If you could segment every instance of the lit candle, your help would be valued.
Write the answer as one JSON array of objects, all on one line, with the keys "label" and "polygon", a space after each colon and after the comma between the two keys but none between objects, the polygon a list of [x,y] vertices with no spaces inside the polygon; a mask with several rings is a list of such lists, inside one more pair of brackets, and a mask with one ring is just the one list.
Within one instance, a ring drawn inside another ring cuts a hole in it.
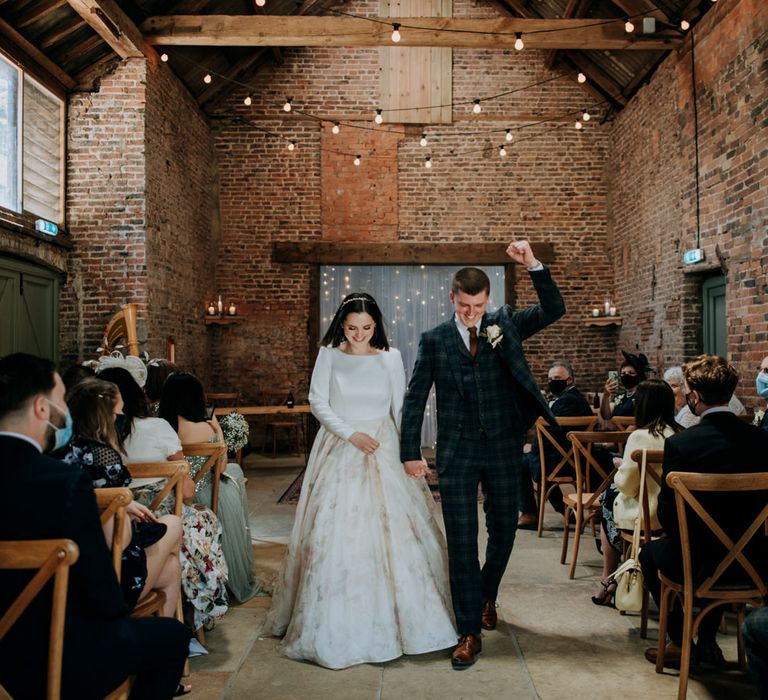
[{"label": "lit candle", "polygon": [[233,302],[229,305],[228,309],[228,313],[231,317],[236,315],[236,307],[234,303]]},{"label": "lit candle", "polygon": [[210,302],[207,308],[207,313],[212,316],[216,314],[216,309],[214,303],[215,302]]},{"label": "lit candle", "polygon": [[609,310],[609,315],[612,316],[616,316],[617,312],[617,310],[615,306],[611,306]]},{"label": "lit candle", "polygon": [[217,308],[220,316],[223,312],[223,307],[222,298],[220,294],[218,297]]},{"label": "lit candle", "polygon": [[591,312],[593,317],[598,317],[600,312],[599,309],[600,308],[593,308]]},{"label": "lit candle", "polygon": [[605,300],[604,305],[604,313],[607,317],[610,314],[611,302],[610,298],[609,298]]}]

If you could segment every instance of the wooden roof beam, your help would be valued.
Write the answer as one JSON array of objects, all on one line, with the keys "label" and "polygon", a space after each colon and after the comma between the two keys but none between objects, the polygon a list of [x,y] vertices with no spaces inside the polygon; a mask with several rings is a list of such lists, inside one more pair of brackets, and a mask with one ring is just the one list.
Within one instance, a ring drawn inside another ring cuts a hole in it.
[{"label": "wooden roof beam", "polygon": [[67,38],[68,36],[82,28],[86,24],[78,14],[64,21],[60,21],[51,32],[45,34],[38,42],[39,48],[46,49]]},{"label": "wooden roof beam", "polygon": [[33,5],[20,14],[12,18],[13,24],[16,28],[23,28],[44,17],[59,8],[67,4],[67,0],[43,0],[45,1]]},{"label": "wooden roof beam", "polygon": [[[391,25],[396,22],[401,24],[402,39],[399,46],[490,48],[513,48],[517,33],[523,34],[527,48],[591,50],[614,49],[667,50],[677,47],[681,42],[679,36],[657,34],[652,37],[627,35],[620,20],[607,20],[608,24],[596,24],[596,19],[527,19],[507,18],[488,20],[445,18],[376,18],[378,22],[359,18],[318,16],[228,16],[220,15],[186,16],[151,16],[141,26],[147,43],[154,45],[241,46],[267,46],[371,47],[392,46]],[[96,0],[69,0],[69,2],[92,2]]]},{"label": "wooden roof beam", "polygon": [[141,34],[134,24],[114,0],[68,0],[69,4],[98,34],[115,52],[123,58],[138,57],[149,57],[150,53]]},{"label": "wooden roof beam", "polygon": [[649,0],[611,0],[611,2],[630,17],[633,17],[636,25],[637,20],[644,16],[651,16],[663,22],[669,22],[669,18],[666,13]]}]

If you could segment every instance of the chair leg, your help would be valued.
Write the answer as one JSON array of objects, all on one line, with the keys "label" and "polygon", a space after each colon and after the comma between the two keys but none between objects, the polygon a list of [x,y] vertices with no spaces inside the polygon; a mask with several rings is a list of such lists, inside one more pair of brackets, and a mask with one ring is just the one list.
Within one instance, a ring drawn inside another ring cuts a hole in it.
[{"label": "chair leg", "polygon": [[641,612],[641,616],[640,635],[641,639],[647,639],[648,616],[649,600],[650,596],[647,587],[643,586],[643,594]]},{"label": "chair leg", "polygon": [[571,562],[569,570],[569,580],[574,578],[580,542],[581,532],[584,526],[583,517],[583,509],[577,506],[576,515],[576,522],[574,532],[574,540],[571,557]]},{"label": "chair leg", "polygon": [[563,515],[563,541],[562,545],[560,563],[565,565],[567,556],[569,533],[569,518],[571,510],[570,506],[566,506]]},{"label": "chair leg", "polygon": [[545,505],[548,494],[546,480],[542,469],[541,479],[538,492],[539,497],[538,510],[538,515],[537,536],[541,538],[543,530],[543,521]]},{"label": "chair leg", "polygon": [[272,431],[273,442],[272,451],[272,457],[275,458],[276,456],[276,450],[277,432],[276,428],[273,428]]},{"label": "chair leg", "polygon": [[687,688],[692,654],[693,628],[694,624],[692,602],[690,596],[686,596],[683,601],[683,641],[681,657],[679,682],[678,689],[678,700],[685,700],[687,695]]},{"label": "chair leg", "polygon": [[661,586],[660,602],[659,621],[659,634],[657,650],[656,673],[661,674],[663,670],[666,646],[668,616],[670,605],[670,598],[672,591],[666,587],[662,581]]},{"label": "chair leg", "polygon": [[745,671],[747,670],[744,642],[742,630],[745,614],[745,608],[744,604],[737,604],[737,642],[738,662],[740,670]]}]

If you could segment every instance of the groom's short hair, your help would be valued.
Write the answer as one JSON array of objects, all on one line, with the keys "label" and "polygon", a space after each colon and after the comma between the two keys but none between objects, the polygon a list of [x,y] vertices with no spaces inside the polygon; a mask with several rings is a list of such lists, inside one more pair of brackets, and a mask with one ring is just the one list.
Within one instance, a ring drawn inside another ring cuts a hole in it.
[{"label": "groom's short hair", "polygon": [[471,295],[475,295],[484,291],[490,295],[490,281],[486,273],[479,269],[474,267],[467,267],[461,269],[455,273],[452,283],[452,289],[453,293],[462,292]]}]

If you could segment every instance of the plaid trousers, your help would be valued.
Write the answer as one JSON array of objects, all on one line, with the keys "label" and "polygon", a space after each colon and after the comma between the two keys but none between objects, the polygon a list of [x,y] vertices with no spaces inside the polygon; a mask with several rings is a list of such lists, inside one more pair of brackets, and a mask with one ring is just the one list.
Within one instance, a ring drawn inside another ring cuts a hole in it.
[{"label": "plaid trousers", "polygon": [[[503,434],[492,438],[462,439],[452,456],[450,467],[439,475],[439,485],[447,539],[451,589],[458,634],[479,634],[481,629],[481,608],[483,599],[496,600],[499,584],[506,568],[513,546],[518,522],[518,497],[522,443],[520,438]],[[485,563],[481,570],[478,555],[478,519],[477,496],[478,484],[482,485],[484,500],[483,504],[488,535]]]}]

